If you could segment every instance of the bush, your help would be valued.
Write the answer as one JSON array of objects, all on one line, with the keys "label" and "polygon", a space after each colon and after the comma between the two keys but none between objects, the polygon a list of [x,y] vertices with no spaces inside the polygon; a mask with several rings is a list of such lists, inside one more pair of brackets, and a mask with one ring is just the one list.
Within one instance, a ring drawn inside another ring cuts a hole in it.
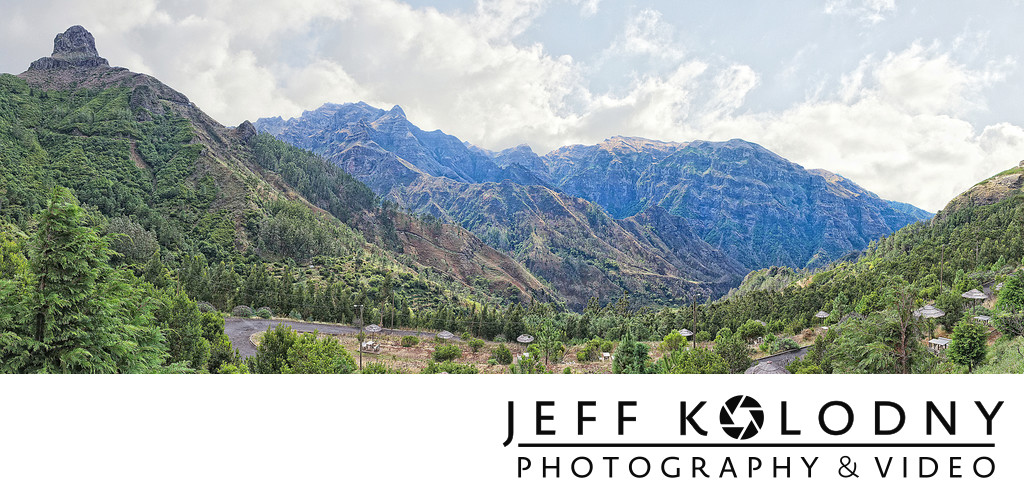
[{"label": "bush", "polygon": [[[600,338],[595,337],[587,341],[584,346],[577,354],[577,361],[582,362],[595,361],[600,359],[602,352],[611,352],[614,348],[613,342]],[[666,336],[666,340],[674,334],[678,335],[678,333],[671,333]],[[680,334],[678,338],[683,338]]]},{"label": "bush", "polygon": [[474,353],[478,352],[485,344],[483,340],[478,338],[474,338],[468,341],[469,346]]},{"label": "bush", "polygon": [[403,336],[401,340],[401,346],[406,347],[413,347],[417,345],[420,341],[419,337],[413,336]]},{"label": "bush", "polygon": [[270,319],[272,316],[272,312],[270,308],[266,307],[261,307],[255,311],[255,315],[263,319]]},{"label": "bush", "polygon": [[659,348],[666,353],[670,353],[676,350],[683,345],[685,338],[677,331],[673,331],[664,337]]},{"label": "bush", "polygon": [[369,362],[360,372],[363,374],[388,374],[392,373],[383,362]]},{"label": "bush", "polygon": [[468,332],[461,333],[460,338],[460,339],[464,341],[468,341],[469,340],[471,336]]},{"label": "bush", "polygon": [[512,363],[512,353],[503,342],[493,349],[491,353],[491,359],[495,360],[498,363],[504,365],[508,365]]},{"label": "bush", "polygon": [[438,374],[442,372],[452,374],[476,374],[480,372],[474,365],[457,363],[449,360],[438,363],[431,360],[421,372],[423,374]]},{"label": "bush", "polygon": [[289,314],[288,317],[294,320],[299,320],[299,321],[303,320],[303,315],[302,317],[301,313],[294,309],[292,309]]},{"label": "bush", "polygon": [[496,335],[493,339],[494,342],[499,343],[505,343],[506,341],[504,335]]},{"label": "bush", "polygon": [[201,301],[196,304],[200,312],[217,312],[216,308],[208,302]]},{"label": "bush", "polygon": [[244,305],[240,305],[233,308],[231,312],[231,316],[247,318],[254,316],[254,312],[252,308]]},{"label": "bush", "polygon": [[999,331],[1005,335],[1018,336],[1024,335],[1024,314],[1019,312],[1013,313],[1002,312],[995,315],[992,319],[994,327]]},{"label": "bush", "polygon": [[439,362],[451,361],[461,357],[461,350],[455,345],[448,344],[444,345],[441,345],[436,348],[433,354],[433,360]]},{"label": "bush", "polygon": [[565,367],[563,371],[563,374],[572,374],[572,371],[570,367]]},{"label": "bush", "polygon": [[816,364],[809,364],[801,367],[792,373],[797,374],[825,374],[821,367]]},{"label": "bush", "polygon": [[[737,332],[743,340],[750,341],[760,337],[766,337],[768,334],[768,330],[766,326],[758,321],[752,319],[749,320],[738,328]],[[765,338],[765,342],[767,343],[767,338]]]},{"label": "bush", "polygon": [[799,346],[793,339],[789,338],[784,338],[776,341],[774,347],[774,352],[781,352],[800,348]]}]

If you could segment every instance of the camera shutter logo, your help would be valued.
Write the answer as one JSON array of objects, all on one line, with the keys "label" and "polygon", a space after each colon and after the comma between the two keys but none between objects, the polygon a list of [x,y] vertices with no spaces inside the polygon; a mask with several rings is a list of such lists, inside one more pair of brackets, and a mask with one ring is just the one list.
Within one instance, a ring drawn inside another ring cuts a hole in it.
[{"label": "camera shutter logo", "polygon": [[764,412],[758,402],[749,396],[738,395],[727,400],[720,412],[720,422],[725,433],[734,439],[743,440],[751,438],[759,432],[764,422]]}]

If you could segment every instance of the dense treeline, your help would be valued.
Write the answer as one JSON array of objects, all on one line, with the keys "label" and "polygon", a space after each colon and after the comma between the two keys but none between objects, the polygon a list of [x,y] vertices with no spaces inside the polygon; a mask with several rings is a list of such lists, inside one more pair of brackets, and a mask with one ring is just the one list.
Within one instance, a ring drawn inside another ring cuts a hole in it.
[{"label": "dense treeline", "polygon": [[89,225],[84,212],[68,189],[56,188],[32,231],[25,233],[6,227],[0,238],[0,370],[9,373],[92,373],[215,372],[240,361],[224,331],[224,320],[219,314],[202,312],[181,290],[171,286],[159,288],[134,276],[126,267],[109,264],[113,253],[106,238]]}]

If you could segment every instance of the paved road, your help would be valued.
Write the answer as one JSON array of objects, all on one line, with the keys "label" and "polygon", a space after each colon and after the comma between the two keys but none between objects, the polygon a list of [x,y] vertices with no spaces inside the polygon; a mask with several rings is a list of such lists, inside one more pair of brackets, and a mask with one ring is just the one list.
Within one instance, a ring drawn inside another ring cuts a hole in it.
[{"label": "paved road", "polygon": [[[265,331],[281,323],[291,326],[294,330],[302,332],[311,332],[315,330],[323,334],[340,335],[357,334],[360,329],[355,327],[329,324],[321,324],[279,319],[250,319],[230,317],[225,320],[225,332],[231,341],[233,347],[237,349],[243,358],[255,355],[255,348],[249,339],[252,334]],[[403,330],[394,330],[384,329],[383,333],[395,335],[415,335],[433,338],[435,333]]]},{"label": "paved road", "polygon": [[758,359],[755,365],[770,361],[774,364],[783,366],[784,367],[794,360],[803,357],[807,352],[810,346],[798,349]]}]

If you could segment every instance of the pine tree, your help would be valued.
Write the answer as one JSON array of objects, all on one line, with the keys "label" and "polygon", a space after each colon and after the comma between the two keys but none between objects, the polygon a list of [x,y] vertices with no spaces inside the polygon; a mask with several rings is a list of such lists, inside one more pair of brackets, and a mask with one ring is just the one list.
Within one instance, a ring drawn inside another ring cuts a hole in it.
[{"label": "pine tree", "polygon": [[84,223],[84,212],[69,189],[57,188],[39,218],[38,230],[29,247],[29,271],[31,291],[25,294],[21,307],[25,314],[18,326],[4,335],[0,349],[0,364],[6,372],[89,373],[145,372],[157,369],[167,355],[164,339],[153,322],[151,303],[145,298],[137,280],[127,272],[114,270],[109,263],[111,252],[106,239]]},{"label": "pine tree", "polygon": [[170,357],[167,363],[184,362],[189,362],[190,367],[198,370],[205,369],[211,354],[211,348],[210,341],[204,338],[201,315],[195,303],[180,289],[166,290],[161,297],[161,305],[157,308],[156,316],[168,341]]},{"label": "pine tree", "polygon": [[984,326],[972,319],[964,319],[955,326],[951,335],[951,341],[945,353],[951,361],[959,365],[967,367],[970,373],[973,368],[985,360],[987,348],[987,332]]}]

